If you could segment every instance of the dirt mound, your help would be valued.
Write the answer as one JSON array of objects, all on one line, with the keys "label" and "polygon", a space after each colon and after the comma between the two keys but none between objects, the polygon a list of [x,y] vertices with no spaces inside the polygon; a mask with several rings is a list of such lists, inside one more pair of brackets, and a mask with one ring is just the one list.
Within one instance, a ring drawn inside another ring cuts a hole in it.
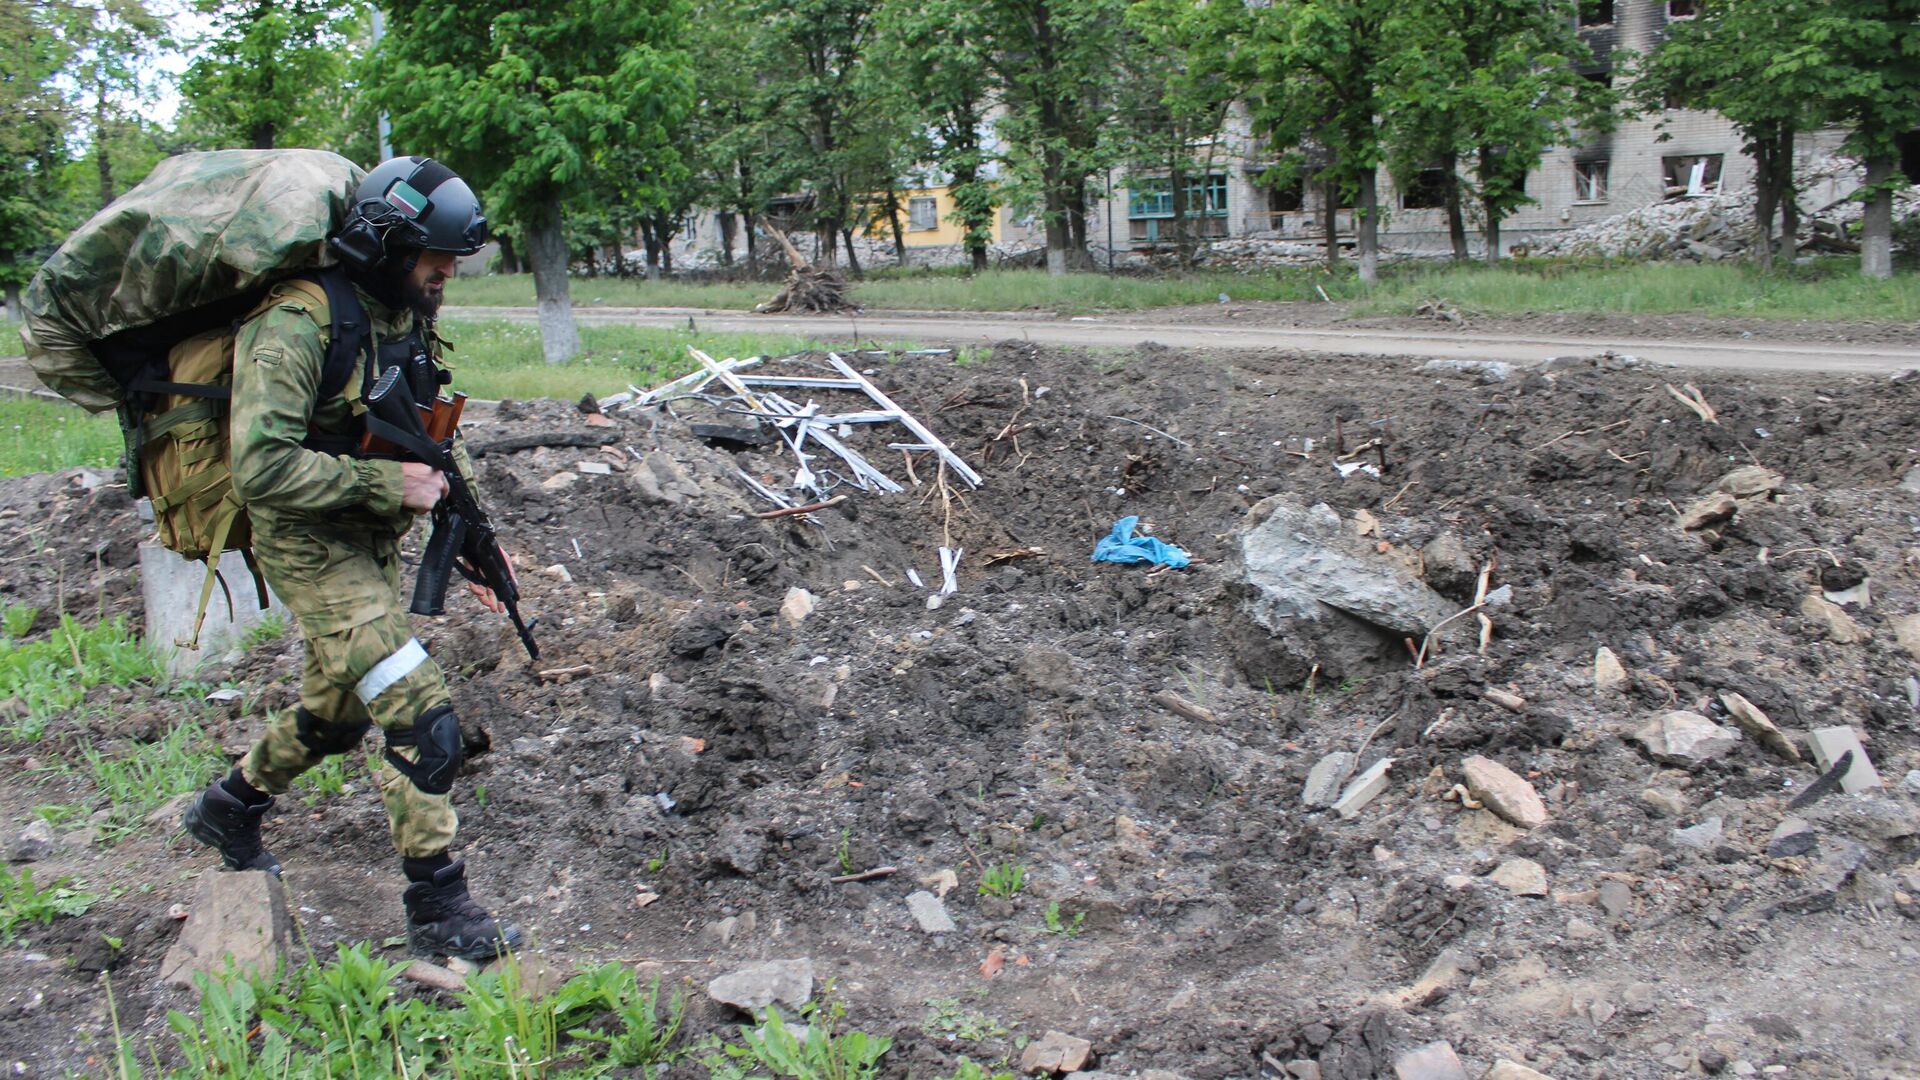
[{"label": "dirt mound", "polygon": [[[957,1057],[1018,1056],[1013,1038],[1055,1029],[1090,1039],[1101,1070],[1203,1077],[1390,1075],[1399,1053],[1445,1039],[1475,1071],[1509,1057],[1556,1076],[1663,1077],[1728,1062],[1810,1076],[1909,1076],[1920,1042],[1911,972],[1919,917],[1909,770],[1920,765],[1910,613],[1920,610],[1920,495],[1901,485],[1920,442],[1920,382],[1833,376],[1680,375],[1609,355],[1534,368],[1140,349],[1092,354],[1007,343],[973,363],[861,354],[851,362],[985,477],[969,490],[896,427],[849,423],[836,434],[906,490],[780,517],[745,480],[786,492],[799,464],[784,444],[695,435],[694,424],[745,422],[716,400],[613,412],[616,443],[487,455],[479,476],[519,568],[544,658],[530,666],[502,620],[464,610],[422,631],[492,744],[457,791],[475,886],[566,962],[620,957],[695,984],[762,959],[806,956],[834,980],[856,1026],[896,1037],[889,1075],[947,1076]],[[1279,495],[1464,612],[1460,635],[1374,634],[1380,648],[1307,650],[1258,620],[1244,569],[1249,510]],[[398,921],[377,799],[364,789],[276,819],[271,838],[314,948],[389,935]],[[1637,732],[1675,709],[1731,729],[1727,693],[1738,693],[1796,740],[1815,728],[1854,726],[1888,787],[1796,809],[1819,837],[1809,852],[1768,854],[1788,802],[1820,774],[1745,737],[1718,757],[1656,760]],[[75,857],[82,877],[111,862],[156,889],[101,903],[82,925],[133,944],[116,956],[121,1023],[152,1033],[178,996],[153,984],[182,870],[207,860],[157,835]],[[76,1063],[101,1029],[90,983],[12,958],[0,975],[12,992],[53,983],[63,995],[19,1027],[39,1035],[36,1069]],[[3,506],[114,546],[138,535],[131,508],[57,477],[10,482]],[[1354,754],[1349,776],[1390,757],[1385,786],[1349,817],[1302,802],[1310,771],[1335,750]],[[258,649],[225,675],[260,693],[224,735],[236,744],[292,691],[298,647]],[[1547,825],[1523,832],[1460,784],[1474,754],[1506,766],[1545,801]],[[1194,557],[1183,570],[1092,561],[1093,546],[1124,516]],[[575,405],[533,401],[476,417],[475,440],[585,428]],[[958,930],[923,932],[904,898],[937,890]],[[44,570],[11,561],[1,580],[12,595],[48,597]],[[1696,499],[1729,488],[1730,513],[1684,530]],[[1007,863],[1025,873],[1014,897],[982,893],[982,876]],[[962,549],[955,592],[940,601],[940,548]],[[835,371],[808,356],[762,369],[818,379]],[[92,587],[124,596],[126,574],[107,556]],[[1602,645],[1624,670],[1617,689],[1594,685]],[[36,748],[9,747],[12,785]],[[694,1027],[721,1026],[722,1008],[702,1003]],[[801,389],[833,412],[859,403]]]}]

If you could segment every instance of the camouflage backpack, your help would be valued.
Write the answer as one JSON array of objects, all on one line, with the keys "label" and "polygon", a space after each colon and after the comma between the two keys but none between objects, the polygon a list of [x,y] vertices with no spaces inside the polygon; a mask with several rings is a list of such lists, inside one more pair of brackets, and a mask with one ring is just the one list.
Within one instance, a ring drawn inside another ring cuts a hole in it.
[{"label": "camouflage backpack", "polygon": [[363,172],[346,159],[317,150],[195,152],[166,159],[148,178],[79,228],[34,276],[27,290],[24,338],[29,364],[47,386],[92,412],[117,409],[126,441],[127,478],[133,495],[150,497],[160,543],[208,566],[189,646],[195,648],[224,551],[242,551],[264,608],[268,594],[252,559],[250,522],[230,479],[228,419],[236,330],[241,322],[281,300],[296,299],[332,331],[319,400],[341,392],[370,339],[367,315],[342,271],[327,262],[326,238],[344,219]]}]

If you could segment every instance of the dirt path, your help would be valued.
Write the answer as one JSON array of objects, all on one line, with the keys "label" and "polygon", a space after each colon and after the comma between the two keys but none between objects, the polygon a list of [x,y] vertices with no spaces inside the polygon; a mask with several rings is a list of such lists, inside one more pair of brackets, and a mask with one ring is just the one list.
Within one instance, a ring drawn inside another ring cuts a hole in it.
[{"label": "dirt path", "polygon": [[[1718,340],[1543,334],[1279,326],[1172,321],[1166,313],[1070,317],[1001,314],[913,312],[839,317],[758,316],[714,310],[655,308],[576,308],[582,322],[668,327],[694,326],[707,331],[806,335],[822,340],[912,341],[924,344],[981,345],[1010,340],[1057,346],[1130,349],[1147,341],[1174,348],[1258,350],[1282,349],[1321,354],[1440,357],[1525,363],[1610,349],[1653,362],[1684,366],[1761,371],[1892,372],[1920,365],[1920,343],[1834,344],[1830,341]],[[501,318],[527,322],[535,317],[534,308],[449,307],[445,315],[455,319]]]}]

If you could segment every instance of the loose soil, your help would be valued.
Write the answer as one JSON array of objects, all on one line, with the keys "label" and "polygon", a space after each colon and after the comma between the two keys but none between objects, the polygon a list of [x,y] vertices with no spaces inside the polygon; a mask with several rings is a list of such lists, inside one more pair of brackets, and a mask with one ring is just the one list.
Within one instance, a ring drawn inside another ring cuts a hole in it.
[{"label": "loose soil", "polygon": [[[985,476],[977,491],[870,427],[848,440],[908,489],[771,521],[735,470],[780,489],[794,474],[790,455],[703,443],[687,424],[714,419],[699,402],[616,415],[616,452],[547,449],[482,457],[479,476],[516,560],[544,655],[531,665],[503,621],[462,600],[419,632],[451,679],[462,720],[492,736],[455,791],[475,891],[562,966],[619,959],[691,991],[694,1031],[723,1031],[739,1018],[701,993],[711,978],[764,959],[809,957],[863,1031],[893,1036],[886,1076],[949,1076],[959,1055],[992,1061],[1052,1028],[1091,1040],[1102,1071],[1201,1078],[1392,1076],[1395,1053],[1444,1038],[1477,1075],[1507,1057],[1557,1077],[1656,1078],[1717,1066],[1795,1076],[1920,1077],[1920,887],[1908,770],[1920,768],[1915,647],[1895,626],[1920,606],[1920,495],[1900,483],[1920,455],[1920,380],[1675,372],[1600,358],[1517,372],[1504,383],[1393,361],[1271,353],[1075,352],[1010,343],[969,364],[861,353],[852,360]],[[168,1054],[165,1011],[194,1005],[155,977],[208,852],[159,827],[106,848],[71,830],[35,877],[70,874],[112,898],[0,952],[0,1043],[22,1076],[99,1072],[113,1038],[100,973],[109,968],[122,1029]],[[1464,609],[1483,565],[1510,591],[1483,650],[1465,633],[1416,666],[1399,642],[1314,672],[1252,620],[1234,552],[1251,507],[1270,496],[1320,504]],[[301,654],[294,639],[257,648],[200,676],[250,692],[233,715],[136,688],[103,688],[38,743],[0,747],[0,810],[12,833],[38,803],[98,805],[78,747],[117,752],[195,717],[232,753],[295,696]],[[78,471],[0,483],[0,601],[92,613],[136,612],[138,518],[124,488]],[[350,795],[284,799],[266,829],[315,954],[399,932],[401,883],[372,786],[356,776]],[[1807,856],[1769,858],[1767,837],[1816,772],[1745,740],[1726,758],[1690,768],[1656,764],[1628,735],[1665,709],[1702,711],[1725,691],[1742,693],[1790,733],[1853,724],[1888,787],[1876,796],[1831,795],[1804,812],[1820,839]],[[1393,759],[1388,790],[1348,821],[1300,802],[1307,770],[1335,749]],[[1452,791],[1475,753],[1526,775],[1547,803],[1548,824],[1522,833]],[[1759,462],[1786,480],[1723,525],[1687,533],[1677,515],[1732,468]],[[1091,561],[1093,544],[1127,514],[1195,559],[1181,571]],[[468,438],[593,429],[571,402],[503,403]],[[1872,599],[1848,608],[1866,640],[1802,611],[1826,571],[1835,588],[1866,575]],[[923,933],[904,904],[945,870],[957,933]],[[1551,895],[1516,897],[1485,875],[1520,856],[1544,867]],[[1000,862],[1024,866],[1027,886],[1011,901],[979,894],[982,872]],[[1606,645],[1630,672],[1621,691],[1594,688],[1594,651]],[[942,545],[964,549],[954,593],[935,609]],[[1337,469],[1338,449],[1379,437],[1368,470]],[[1667,390],[1690,381],[1718,415],[1707,424]],[[1724,833],[1701,850],[1673,835],[1716,816]],[[780,615],[792,589],[818,598],[804,621]],[[1049,934],[1044,914],[1054,902],[1079,930]],[[836,875],[883,866],[893,875],[837,884]],[[1525,699],[1517,713],[1485,699],[1489,689]]]}]

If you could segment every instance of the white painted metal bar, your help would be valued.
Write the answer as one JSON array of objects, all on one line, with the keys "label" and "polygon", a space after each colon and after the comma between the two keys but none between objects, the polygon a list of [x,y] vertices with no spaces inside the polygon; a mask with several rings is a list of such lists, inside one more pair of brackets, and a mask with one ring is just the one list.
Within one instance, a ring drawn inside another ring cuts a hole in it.
[{"label": "white painted metal bar", "polygon": [[898,414],[900,423],[934,450],[952,469],[972,486],[977,488],[983,484],[982,478],[930,430],[903,409],[883,392],[834,353],[828,353],[828,360],[847,378],[858,381],[871,399],[882,408]]}]

